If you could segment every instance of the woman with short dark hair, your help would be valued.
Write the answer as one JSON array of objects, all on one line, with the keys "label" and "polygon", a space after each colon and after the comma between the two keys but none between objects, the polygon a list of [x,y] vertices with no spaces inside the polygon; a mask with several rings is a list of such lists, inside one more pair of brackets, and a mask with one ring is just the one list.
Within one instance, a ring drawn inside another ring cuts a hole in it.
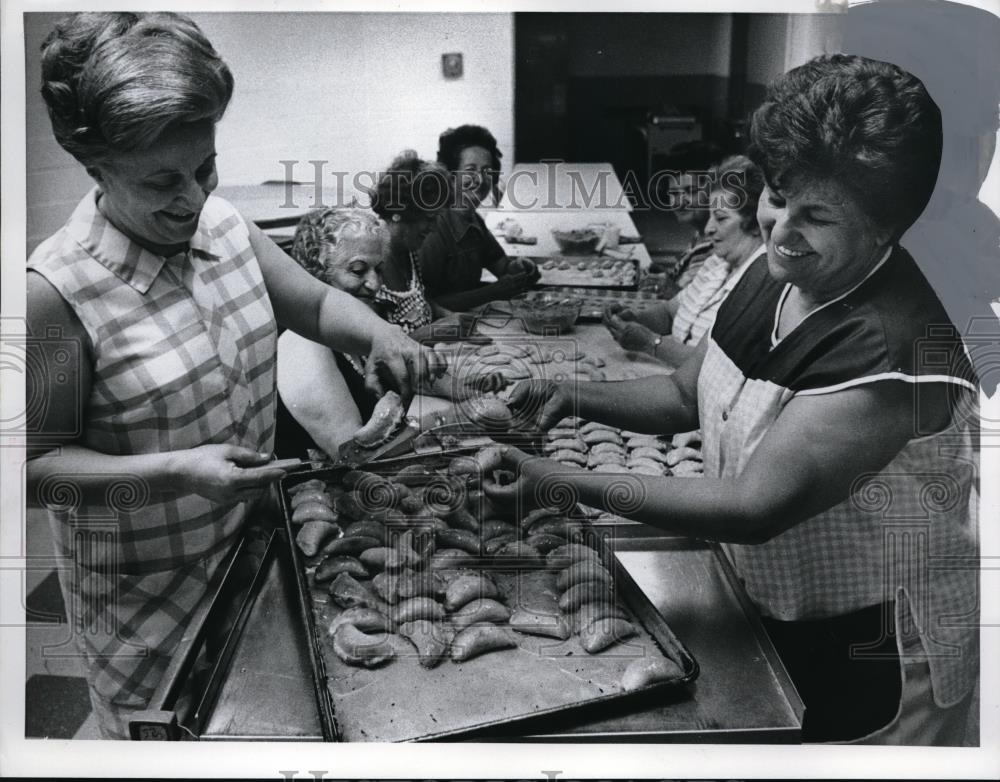
[{"label": "woman with short dark hair", "polygon": [[406,150],[394,160],[381,176],[371,194],[371,208],[386,224],[390,238],[388,254],[383,269],[384,285],[375,298],[383,306],[385,317],[408,333],[427,327],[436,319],[447,315],[448,311],[431,303],[426,295],[418,253],[426,237],[433,229],[437,216],[448,207],[452,198],[451,183],[445,170],[438,164],[422,160],[411,150]]},{"label": "woman with short dark hair", "polygon": [[511,402],[521,415],[536,411],[544,428],[572,414],[640,432],[670,433],[702,428],[705,477],[695,481],[675,477],[601,476],[507,449],[506,463],[522,476],[514,486],[483,485],[494,501],[553,495],[551,481],[588,506],[602,507],[678,534],[721,541],[805,703],[803,741],[961,746],[970,702],[978,680],[977,524],[974,505],[977,467],[978,383],[959,337],[934,292],[898,240],[926,204],[935,181],[941,148],[941,113],[918,79],[894,65],[852,56],[822,56],[778,79],[752,119],[750,156],[761,166],[768,184],[758,206],[758,220],[767,252],[750,266],[721,307],[712,328],[694,355],[668,377],[578,385],[575,400],[566,385],[535,382],[516,387]]},{"label": "woman with short dark hair", "polygon": [[[541,275],[529,259],[509,258],[476,210],[490,193],[496,206],[500,203],[499,180],[501,154],[494,136],[485,128],[475,125],[463,125],[446,131],[439,136],[438,162],[450,172],[454,196],[448,209],[440,214],[420,249],[419,259],[428,297],[440,305],[456,311],[467,311],[492,301],[512,298],[530,289]],[[498,278],[496,282],[485,284],[481,282],[484,268]]]},{"label": "woman with short dark hair", "polygon": [[[57,141],[84,166],[97,183],[58,232],[40,245],[27,261],[27,318],[32,334],[56,334],[73,347],[58,371],[27,376],[27,397],[50,400],[29,440],[28,484],[48,510],[59,555],[76,558],[74,568],[59,570],[64,599],[86,663],[92,704],[103,737],[126,738],[129,716],[146,707],[211,578],[237,540],[259,497],[289,466],[271,463],[274,430],[275,344],[279,324],[336,350],[368,356],[365,380],[374,391],[381,388],[378,369],[386,367],[405,396],[444,364],[349,295],[318,282],[224,201],[211,195],[217,184],[215,130],[234,89],[230,71],[192,20],[178,14],[77,14],[58,22],[42,46],[42,90]],[[86,548],[79,541],[76,519],[106,517],[114,511],[116,537],[108,544]],[[70,487],[75,501],[67,507],[57,486]]]},{"label": "woman with short dark hair", "polygon": [[499,179],[502,155],[495,138],[488,129],[477,125],[466,124],[440,133],[437,161],[456,176],[459,192],[466,196],[465,202],[478,207],[488,196],[492,196],[493,206],[499,206],[501,196]]}]

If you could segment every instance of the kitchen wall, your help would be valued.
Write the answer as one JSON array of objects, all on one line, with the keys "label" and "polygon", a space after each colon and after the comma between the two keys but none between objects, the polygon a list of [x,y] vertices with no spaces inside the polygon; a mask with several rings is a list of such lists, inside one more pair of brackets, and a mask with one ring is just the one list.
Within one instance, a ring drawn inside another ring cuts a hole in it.
[{"label": "kitchen wall", "polygon": [[[439,131],[468,121],[491,128],[507,161],[513,159],[513,23],[511,14],[253,13],[203,13],[191,14],[235,73],[236,92],[217,134],[218,164],[221,184],[252,184],[285,177],[285,169],[279,160],[302,160],[292,176],[312,182],[311,160],[325,160],[325,171],[378,171],[400,150],[412,147],[425,157],[435,156]],[[36,53],[57,14],[25,14],[27,98],[27,165],[28,251],[59,227],[91,183],[78,164],[54,142],[39,91],[40,69]],[[441,71],[441,54],[460,51],[464,56],[464,78],[445,81]]]},{"label": "kitchen wall", "polygon": [[749,14],[747,65],[747,98],[752,106],[762,99],[766,87],[774,78],[820,54],[841,51],[843,16],[838,14]]}]

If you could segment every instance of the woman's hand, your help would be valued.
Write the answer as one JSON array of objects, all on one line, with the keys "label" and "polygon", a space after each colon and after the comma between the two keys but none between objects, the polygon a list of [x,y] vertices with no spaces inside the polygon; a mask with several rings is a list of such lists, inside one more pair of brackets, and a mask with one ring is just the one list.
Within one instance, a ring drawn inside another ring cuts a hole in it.
[{"label": "woman's hand", "polygon": [[522,381],[513,389],[508,403],[516,419],[526,421],[535,420],[538,428],[542,430],[548,430],[573,411],[573,401],[565,385],[549,380],[535,380]]},{"label": "woman's hand", "polygon": [[525,274],[534,278],[535,282],[540,276],[540,272],[535,263],[528,258],[514,257],[509,262],[507,266],[506,273],[512,275]]},{"label": "woman's hand", "polygon": [[603,322],[615,340],[626,350],[655,355],[655,340],[659,335],[635,320],[634,315],[630,310],[625,310],[619,313],[613,312],[609,306],[605,311]]},{"label": "woman's hand", "polygon": [[[502,507],[517,508],[524,512],[540,507],[560,506],[578,495],[572,481],[587,474],[584,469],[566,466],[547,458],[532,456],[512,446],[499,446],[501,461],[499,469],[483,474],[482,490],[489,499]],[[496,476],[505,476],[505,480],[498,481]]]},{"label": "woman's hand", "polygon": [[397,390],[406,409],[416,390],[442,376],[447,368],[447,361],[432,349],[424,347],[404,333],[401,328],[386,323],[373,336],[366,366],[365,381],[366,387],[380,397],[389,389]]},{"label": "woman's hand", "polygon": [[493,285],[494,290],[500,292],[504,298],[512,298],[528,291],[537,283],[540,277],[540,271],[531,260],[524,258],[514,258],[509,261],[505,271]]},{"label": "woman's hand", "polygon": [[513,446],[501,445],[500,450],[501,457],[500,474],[506,473],[513,476],[513,480],[499,483],[496,479],[497,471],[490,471],[483,476],[482,489],[485,495],[492,501],[503,507],[526,507],[529,503],[537,477],[534,470],[527,469],[529,465],[540,460]]},{"label": "woman's hand", "polygon": [[235,503],[254,500],[272,483],[284,477],[287,472],[279,466],[269,464],[271,458],[269,454],[261,454],[248,448],[229,444],[213,444],[173,453],[173,471],[178,487],[220,503]]}]

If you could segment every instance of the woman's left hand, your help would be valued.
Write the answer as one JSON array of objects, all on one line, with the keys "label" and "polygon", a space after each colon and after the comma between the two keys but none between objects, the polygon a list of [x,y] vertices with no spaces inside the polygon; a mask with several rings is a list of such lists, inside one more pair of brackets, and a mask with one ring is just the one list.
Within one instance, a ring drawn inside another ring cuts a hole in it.
[{"label": "woman's left hand", "polygon": [[422,346],[403,332],[401,328],[385,324],[384,328],[373,334],[365,372],[365,382],[370,391],[380,396],[390,389],[397,390],[406,407],[419,388],[442,376],[447,369],[447,361],[432,349]]},{"label": "woman's left hand", "polygon": [[652,355],[656,352],[654,342],[658,335],[647,327],[633,320],[623,319],[619,313],[606,312],[603,321],[614,339],[626,350],[645,353]]}]

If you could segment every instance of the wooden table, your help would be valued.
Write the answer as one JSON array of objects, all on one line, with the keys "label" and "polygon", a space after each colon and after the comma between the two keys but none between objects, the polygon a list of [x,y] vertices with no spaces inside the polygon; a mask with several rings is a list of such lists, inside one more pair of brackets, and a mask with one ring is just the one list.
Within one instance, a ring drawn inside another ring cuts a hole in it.
[{"label": "wooden table", "polygon": [[630,211],[632,207],[613,168],[610,163],[571,163],[560,161],[544,161],[539,163],[517,164],[506,178],[506,189],[499,208],[504,211],[531,211],[568,209],[610,211],[621,210]]}]

